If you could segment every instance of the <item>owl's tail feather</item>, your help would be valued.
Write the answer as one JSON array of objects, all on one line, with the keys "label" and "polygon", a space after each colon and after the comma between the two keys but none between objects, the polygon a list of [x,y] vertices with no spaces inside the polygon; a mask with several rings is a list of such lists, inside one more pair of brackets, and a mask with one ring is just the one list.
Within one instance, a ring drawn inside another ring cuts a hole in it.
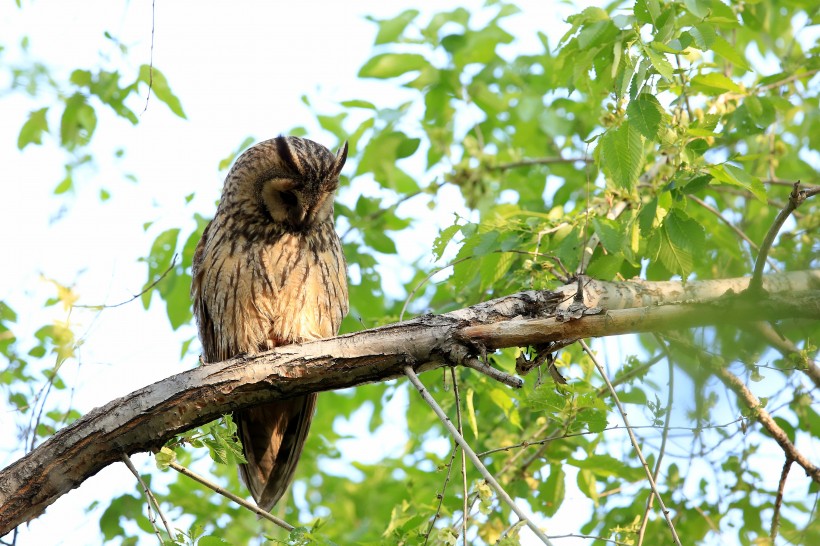
[{"label": "owl's tail feather", "polygon": [[233,415],[248,463],[240,465],[239,470],[241,479],[246,485],[260,508],[269,512],[282,496],[292,480],[299,459],[305,443],[316,406],[317,394],[305,396],[259,406],[236,412]]}]

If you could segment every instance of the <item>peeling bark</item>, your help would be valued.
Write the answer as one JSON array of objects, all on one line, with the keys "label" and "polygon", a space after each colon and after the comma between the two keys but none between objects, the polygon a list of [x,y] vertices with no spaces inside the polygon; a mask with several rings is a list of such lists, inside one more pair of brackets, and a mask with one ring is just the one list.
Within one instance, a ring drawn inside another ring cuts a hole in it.
[{"label": "peeling bark", "polygon": [[240,356],[224,362],[206,365],[168,378],[97,408],[57,433],[26,456],[0,471],[0,536],[42,513],[49,504],[106,466],[121,459],[122,455],[157,449],[179,433],[241,408],[312,393],[383,381],[402,375],[404,366],[411,364],[418,373],[450,363],[454,354],[464,354],[464,347],[474,349],[532,345],[550,341],[614,335],[623,333],[780,318],[820,318],[820,270],[767,277],[763,285],[770,297],[737,295],[748,286],[749,279],[695,282],[687,284],[634,281],[611,284],[584,278],[585,305],[601,307],[605,312],[565,322],[555,320],[556,311],[571,304],[576,284],[558,290],[522,292],[443,315],[424,315],[412,320],[325,340],[281,347],[254,357]]}]

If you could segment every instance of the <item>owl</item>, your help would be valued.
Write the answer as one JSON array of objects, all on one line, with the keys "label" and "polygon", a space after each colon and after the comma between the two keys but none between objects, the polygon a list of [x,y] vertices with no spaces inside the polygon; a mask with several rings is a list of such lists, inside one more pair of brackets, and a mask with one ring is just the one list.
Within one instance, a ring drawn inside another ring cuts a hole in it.
[{"label": "owl", "polygon": [[[291,136],[282,136],[253,145],[238,158],[227,176],[216,214],[204,231],[194,254],[191,296],[205,363],[219,362],[240,354],[250,355],[284,345],[335,336],[348,309],[346,264],[339,238],[334,227],[334,196],[347,155],[347,142],[335,156],[326,147],[309,140]],[[269,512],[290,484],[307,436],[316,405],[316,393],[234,412],[247,463],[240,465],[240,476],[259,506]]]}]

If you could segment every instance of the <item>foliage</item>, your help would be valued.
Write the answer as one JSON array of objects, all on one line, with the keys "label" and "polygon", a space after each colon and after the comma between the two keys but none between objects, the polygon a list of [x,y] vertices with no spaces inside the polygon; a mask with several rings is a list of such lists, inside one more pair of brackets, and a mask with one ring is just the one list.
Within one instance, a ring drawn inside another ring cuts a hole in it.
[{"label": "foliage", "polygon": [[[349,158],[336,212],[348,262],[354,266],[345,332],[395,321],[411,312],[444,312],[515,291],[558,287],[582,264],[584,244],[594,233],[600,242],[588,259],[587,274],[602,279],[691,280],[749,275],[758,247],[796,180],[819,184],[818,45],[800,34],[819,17],[811,3],[638,0],[584,9],[567,20],[570,30],[560,38],[538,33],[539,51],[521,54],[504,21],[519,14],[515,5],[494,1],[476,15],[462,8],[423,16],[415,8],[377,21],[374,53],[358,73],[363,80],[383,80],[403,90],[403,102],[385,104],[380,94],[343,101],[335,111],[315,114],[326,135],[310,135],[331,147],[349,141]],[[472,467],[466,468],[468,491],[461,491],[459,457],[452,458],[446,433],[427,406],[400,381],[322,394],[291,499],[276,509],[286,520],[322,519],[289,535],[183,478],[174,479],[159,497],[171,518],[192,518],[186,542],[244,544],[263,533],[284,544],[454,544],[460,534],[465,498],[470,507],[468,543],[516,545],[524,532]],[[817,325],[786,321],[777,328],[804,351],[781,359],[757,331],[724,326],[668,337],[640,336],[612,375],[622,402],[646,423],[639,433],[658,470],[658,485],[684,544],[767,544],[774,504],[781,451],[748,417],[750,410],[720,385],[711,370],[723,365],[755,386],[764,382],[778,387],[765,404],[797,445],[815,445],[820,434],[816,395],[801,372],[820,333]],[[555,365],[569,382],[562,386],[538,372],[517,393],[462,368],[456,371],[466,438],[511,495],[525,501],[547,530],[583,496],[585,511],[577,533],[636,545],[649,494],[645,473],[617,425],[619,419],[590,359],[573,345],[559,352]],[[96,108],[107,107],[133,124],[138,121],[126,99],[150,77],[145,66],[128,86],[117,71],[75,70],[67,83],[57,83],[41,65],[15,71],[15,87],[32,91],[44,85],[58,90],[59,104],[34,109],[21,129],[18,147],[39,144],[52,132],[71,155],[57,193],[73,188],[71,169],[84,155],[96,127]],[[53,325],[37,333],[38,344],[25,354],[13,334],[15,311],[0,303],[0,351],[8,363],[0,378],[9,406],[32,417],[44,373],[50,388],[64,388],[58,365],[75,350],[71,330]],[[158,233],[148,255],[144,307],[163,302],[173,329],[191,323],[189,294],[192,253],[212,209],[196,212],[194,228],[178,226]],[[231,430],[213,426],[182,438],[156,457],[191,465],[210,451],[220,485],[239,492]],[[817,268],[819,208],[809,200],[771,251],[779,271]],[[781,515],[781,537],[792,544],[817,544],[816,511],[818,489],[792,472],[788,479],[800,492],[789,496]],[[466,208],[429,243],[433,256],[408,257],[401,247],[417,226],[413,211],[454,195],[455,188]],[[105,539],[129,543],[152,530],[143,514],[144,501],[136,484],[134,493],[112,500],[100,524]],[[362,418],[371,434],[404,428],[403,450],[366,463],[346,443],[338,423]],[[400,295],[386,291],[381,264],[399,261],[411,274]],[[642,540],[646,545],[671,542],[663,517],[653,508]],[[451,380],[426,377],[431,392],[453,417],[456,411]],[[176,114],[184,117],[182,105],[155,68],[152,91]],[[77,415],[55,409],[39,420],[36,435],[46,435]],[[512,372],[522,351],[504,350],[488,356],[494,366]],[[57,363],[34,372],[28,361],[52,352]],[[399,422],[385,423],[385,410],[398,405],[404,410]],[[376,197],[356,189],[363,179],[382,189]],[[70,288],[57,285],[58,300],[71,307]],[[57,132],[55,109],[63,108]],[[670,415],[680,430],[669,432]]]}]

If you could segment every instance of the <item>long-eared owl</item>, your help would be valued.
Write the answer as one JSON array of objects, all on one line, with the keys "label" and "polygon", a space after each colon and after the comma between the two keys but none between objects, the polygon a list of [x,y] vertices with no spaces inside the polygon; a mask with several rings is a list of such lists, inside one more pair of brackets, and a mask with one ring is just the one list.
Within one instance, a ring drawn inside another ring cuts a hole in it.
[{"label": "long-eared owl", "polygon": [[[197,247],[193,262],[192,300],[206,363],[223,361],[239,354],[254,354],[282,345],[335,336],[348,309],[346,266],[339,238],[334,227],[333,206],[340,173],[348,155],[346,142],[335,156],[324,146],[300,137],[281,136],[252,146],[238,158],[228,174],[214,219],[208,224]],[[234,416],[248,463],[240,466],[240,475],[260,507],[269,511],[288,487],[304,445],[316,404],[316,393],[234,412]]]}]

